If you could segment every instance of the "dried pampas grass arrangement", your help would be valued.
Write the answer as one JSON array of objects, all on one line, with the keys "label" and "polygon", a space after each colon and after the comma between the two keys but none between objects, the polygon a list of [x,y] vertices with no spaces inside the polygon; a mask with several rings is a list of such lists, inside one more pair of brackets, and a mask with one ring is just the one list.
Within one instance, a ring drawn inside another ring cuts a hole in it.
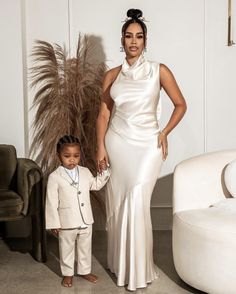
[{"label": "dried pampas grass arrangement", "polygon": [[102,81],[106,68],[104,63],[99,64],[90,62],[93,49],[87,36],[83,37],[79,36],[78,41],[76,57],[69,58],[66,50],[57,44],[52,45],[47,42],[38,40],[32,51],[33,63],[31,70],[31,87],[36,89],[32,108],[36,108],[36,114],[33,123],[33,140],[30,149],[30,156],[34,157],[46,175],[53,171],[59,164],[56,152],[56,145],[59,138],[67,134],[79,137],[82,145],[82,155],[84,159],[82,164],[95,173],[96,169],[95,155],[96,151],[96,136],[95,129],[96,119],[99,111],[100,101],[102,93]]}]

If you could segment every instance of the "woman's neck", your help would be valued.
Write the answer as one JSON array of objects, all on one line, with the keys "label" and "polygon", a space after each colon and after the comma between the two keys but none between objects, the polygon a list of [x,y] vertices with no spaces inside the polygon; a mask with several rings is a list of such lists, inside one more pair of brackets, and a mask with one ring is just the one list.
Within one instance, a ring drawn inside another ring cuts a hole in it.
[{"label": "woman's neck", "polygon": [[133,57],[126,56],[126,60],[129,65],[131,66],[138,60],[141,55]]}]

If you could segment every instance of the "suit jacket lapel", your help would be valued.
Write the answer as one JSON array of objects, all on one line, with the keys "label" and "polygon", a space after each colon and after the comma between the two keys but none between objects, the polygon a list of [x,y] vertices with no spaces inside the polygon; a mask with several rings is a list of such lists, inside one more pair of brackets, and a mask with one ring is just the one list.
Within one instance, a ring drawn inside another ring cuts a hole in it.
[{"label": "suit jacket lapel", "polygon": [[70,186],[76,189],[77,189],[77,187],[73,185],[72,184],[72,180],[69,175],[68,175],[63,167],[64,166],[60,166],[58,169],[58,171],[59,175],[67,181]]}]

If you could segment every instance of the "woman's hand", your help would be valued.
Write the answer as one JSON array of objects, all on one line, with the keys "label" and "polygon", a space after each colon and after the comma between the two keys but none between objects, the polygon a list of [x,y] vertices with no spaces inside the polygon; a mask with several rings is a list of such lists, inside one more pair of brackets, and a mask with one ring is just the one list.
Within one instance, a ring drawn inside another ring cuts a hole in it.
[{"label": "woman's hand", "polygon": [[168,153],[168,145],[167,136],[165,132],[163,131],[159,133],[158,140],[158,145],[159,149],[161,146],[162,150],[162,156],[163,160],[166,160]]},{"label": "woman's hand", "polygon": [[51,229],[51,231],[54,235],[58,236],[59,234],[59,230],[61,229]]},{"label": "woman's hand", "polygon": [[108,167],[105,160],[103,160],[99,162],[99,166],[102,171],[108,170],[107,169]]},{"label": "woman's hand", "polygon": [[104,166],[109,167],[109,161],[107,152],[104,146],[99,148],[98,149],[96,158],[97,162],[97,169],[100,174],[101,174],[104,169]]}]

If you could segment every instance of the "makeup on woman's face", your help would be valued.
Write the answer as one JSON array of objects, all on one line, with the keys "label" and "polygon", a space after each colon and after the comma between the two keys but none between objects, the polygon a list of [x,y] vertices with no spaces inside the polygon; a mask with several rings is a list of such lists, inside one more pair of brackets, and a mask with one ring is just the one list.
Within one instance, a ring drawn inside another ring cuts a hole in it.
[{"label": "makeup on woman's face", "polygon": [[144,34],[141,26],[137,23],[131,23],[124,34],[123,39],[123,43],[124,49],[128,58],[132,58],[137,57],[141,55],[144,49],[144,43],[145,45],[144,38]]}]

